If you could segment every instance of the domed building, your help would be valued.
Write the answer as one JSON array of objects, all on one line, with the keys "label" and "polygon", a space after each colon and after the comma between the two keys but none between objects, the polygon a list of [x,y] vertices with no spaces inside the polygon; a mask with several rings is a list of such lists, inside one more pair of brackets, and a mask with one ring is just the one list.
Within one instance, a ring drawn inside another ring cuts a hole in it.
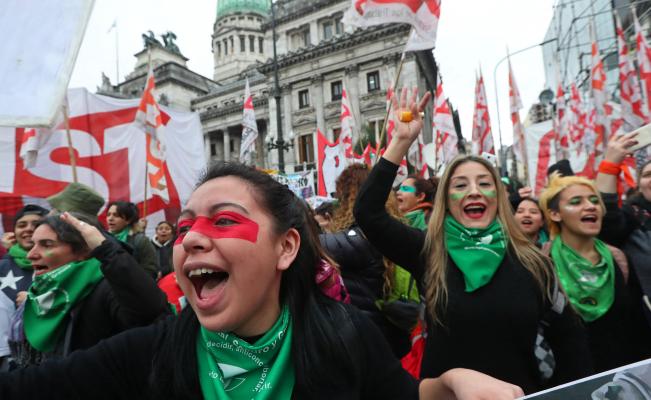
[{"label": "domed building", "polygon": [[214,60],[214,80],[224,83],[237,79],[238,74],[249,66],[257,62],[263,63],[268,58],[265,53],[264,48],[265,33],[262,29],[262,25],[268,18],[271,4],[269,0],[218,0],[212,45]]}]

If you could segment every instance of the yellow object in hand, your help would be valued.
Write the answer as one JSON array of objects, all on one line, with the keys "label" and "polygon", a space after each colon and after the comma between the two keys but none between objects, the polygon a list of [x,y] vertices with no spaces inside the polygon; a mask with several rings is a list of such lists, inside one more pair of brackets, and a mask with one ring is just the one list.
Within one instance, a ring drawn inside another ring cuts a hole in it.
[{"label": "yellow object in hand", "polygon": [[399,120],[402,122],[411,122],[413,119],[413,115],[411,111],[402,111],[400,114]]}]

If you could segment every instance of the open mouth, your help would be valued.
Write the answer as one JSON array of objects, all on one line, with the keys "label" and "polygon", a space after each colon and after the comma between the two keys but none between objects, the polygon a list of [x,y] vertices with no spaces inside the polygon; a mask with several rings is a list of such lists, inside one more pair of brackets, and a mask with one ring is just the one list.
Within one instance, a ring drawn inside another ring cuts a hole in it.
[{"label": "open mouth", "polygon": [[486,206],[484,204],[478,203],[472,203],[467,205],[463,208],[464,213],[470,218],[475,219],[477,219],[482,218],[486,210]]},{"label": "open mouth", "polygon": [[596,223],[598,219],[596,215],[586,215],[581,218],[581,222],[592,223]]},{"label": "open mouth", "polygon": [[194,287],[199,299],[206,299],[218,293],[218,292],[229,279],[229,274],[225,271],[206,268],[198,268],[189,271],[187,275]]},{"label": "open mouth", "polygon": [[40,275],[49,272],[49,267],[44,265],[32,264],[32,266],[35,275]]},{"label": "open mouth", "polygon": [[525,219],[521,220],[521,225],[528,226],[529,226],[533,225],[533,221],[529,219]]}]

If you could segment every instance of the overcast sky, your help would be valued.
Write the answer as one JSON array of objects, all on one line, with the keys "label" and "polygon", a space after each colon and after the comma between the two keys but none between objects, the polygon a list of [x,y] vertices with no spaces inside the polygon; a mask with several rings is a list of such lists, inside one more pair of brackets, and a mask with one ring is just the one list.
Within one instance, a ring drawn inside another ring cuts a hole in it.
[{"label": "overcast sky", "polygon": [[[493,72],[498,61],[506,55],[507,45],[511,52],[539,43],[543,40],[552,15],[553,0],[443,0],[435,56],[440,65],[445,93],[459,110],[464,136],[468,138],[471,133],[474,96],[474,73],[481,66],[484,76],[495,143],[499,144],[494,79]],[[149,30],[157,34],[170,30],[176,33],[178,47],[189,60],[187,67],[212,79],[212,66],[211,37],[216,8],[216,0],[189,0],[182,2],[175,0],[96,0],[95,5],[69,87],[86,87],[93,92],[101,83],[102,71],[116,84],[116,30],[107,33],[114,21],[117,21],[118,47],[120,81],[134,68],[135,62],[133,55],[143,48],[141,34]],[[544,76],[541,48],[537,47],[512,57],[512,64],[524,105],[521,115],[522,120],[544,86]],[[508,105],[508,65],[504,61],[497,70],[497,82],[502,132],[505,145],[513,141]]]}]

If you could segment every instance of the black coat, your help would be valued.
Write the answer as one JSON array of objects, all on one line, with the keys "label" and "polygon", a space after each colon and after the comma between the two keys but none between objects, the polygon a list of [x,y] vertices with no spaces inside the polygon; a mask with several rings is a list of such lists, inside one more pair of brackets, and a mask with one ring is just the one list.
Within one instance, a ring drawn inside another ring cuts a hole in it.
[{"label": "black coat", "polygon": [[[474,369],[519,386],[528,394],[544,388],[540,383],[534,352],[534,347],[539,323],[552,307],[541,292],[532,275],[509,250],[489,284],[471,292],[466,292],[463,274],[450,258],[446,267],[448,302],[444,309],[438,310],[443,324],[434,324],[428,316],[428,334],[420,377],[433,377],[455,367]],[[421,253],[426,237],[426,232],[405,225],[388,215],[384,206],[398,167],[382,157],[360,189],[354,211],[355,218],[370,242],[383,251],[387,257],[412,273],[422,294],[426,261]],[[550,384],[559,384],[589,375],[592,371],[586,335],[577,315],[566,305],[562,314],[554,318],[544,333],[556,357],[556,368]]]},{"label": "black coat", "polygon": [[353,225],[348,229],[335,233],[320,234],[320,241],[325,250],[337,263],[340,267],[341,274],[346,288],[351,298],[351,303],[368,316],[378,327],[389,343],[396,357],[401,358],[410,350],[410,333],[402,330],[390,322],[376,306],[375,301],[383,298],[384,276],[385,266],[382,254],[364,237],[361,231],[357,226]]},{"label": "black coat", "polygon": [[107,239],[90,254],[101,262],[101,270],[104,276],[91,293],[69,312],[66,333],[59,339],[56,349],[50,354],[41,354],[26,343],[22,344],[12,344],[14,354],[19,364],[24,365],[39,363],[45,359],[64,357],[73,351],[92,347],[100,341],[128,329],[148,325],[160,317],[171,313],[164,294],[128,252],[123,245],[112,239]]}]

